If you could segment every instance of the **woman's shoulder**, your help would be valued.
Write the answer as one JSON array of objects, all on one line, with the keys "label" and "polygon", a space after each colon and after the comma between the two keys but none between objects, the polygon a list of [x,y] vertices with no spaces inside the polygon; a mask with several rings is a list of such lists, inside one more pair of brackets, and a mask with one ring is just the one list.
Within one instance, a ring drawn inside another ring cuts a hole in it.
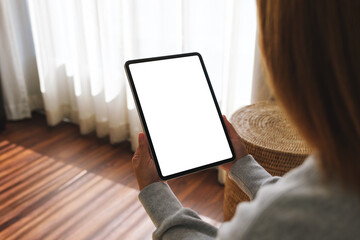
[{"label": "woman's shoulder", "polygon": [[257,195],[253,201],[239,204],[233,220],[229,223],[224,224],[224,227],[232,229],[234,234],[248,239],[339,239],[356,238],[360,233],[360,202],[358,197],[343,190],[335,183],[325,182],[313,156],[311,156],[305,161],[303,165],[287,174],[275,184],[264,186],[258,191]]}]

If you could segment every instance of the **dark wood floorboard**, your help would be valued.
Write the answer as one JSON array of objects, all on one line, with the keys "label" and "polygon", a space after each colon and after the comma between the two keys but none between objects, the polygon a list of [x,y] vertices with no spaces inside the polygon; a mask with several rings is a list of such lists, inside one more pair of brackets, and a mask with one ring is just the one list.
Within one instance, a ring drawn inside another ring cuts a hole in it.
[{"label": "dark wood floorboard", "polygon": [[[7,122],[6,130],[0,134],[0,239],[150,239],[154,227],[138,200],[138,194],[137,183],[131,165],[132,154],[129,141],[111,146],[106,139],[98,139],[95,135],[81,136],[77,126],[69,123],[62,123],[55,127],[46,126],[45,116],[34,114],[32,119],[14,122]],[[218,184],[216,170],[212,169],[169,181],[171,187],[184,206],[192,208],[198,212],[204,220],[214,225],[219,226],[222,219],[223,187]]]}]

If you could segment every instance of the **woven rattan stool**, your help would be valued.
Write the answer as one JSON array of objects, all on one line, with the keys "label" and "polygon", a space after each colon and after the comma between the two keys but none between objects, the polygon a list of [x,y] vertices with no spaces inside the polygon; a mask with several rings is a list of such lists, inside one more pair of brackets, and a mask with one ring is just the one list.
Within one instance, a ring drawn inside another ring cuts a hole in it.
[{"label": "woven rattan stool", "polygon": [[[293,168],[299,166],[310,152],[310,149],[296,131],[285,118],[280,109],[275,102],[261,102],[241,108],[233,114],[230,120],[238,133],[244,141],[248,151],[257,161],[261,165],[272,175],[281,176]],[[240,190],[236,183],[226,176],[224,196],[224,221],[231,219],[235,212],[237,206],[239,202],[249,200],[248,196]]]}]

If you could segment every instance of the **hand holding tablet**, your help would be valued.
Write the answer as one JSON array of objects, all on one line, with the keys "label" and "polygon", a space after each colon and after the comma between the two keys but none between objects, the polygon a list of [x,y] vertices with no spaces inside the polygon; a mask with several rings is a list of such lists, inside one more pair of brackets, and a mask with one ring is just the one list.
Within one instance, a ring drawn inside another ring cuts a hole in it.
[{"label": "hand holding tablet", "polygon": [[151,155],[161,179],[165,180],[225,163],[234,160],[235,154],[228,135],[208,76],[201,56],[197,53],[192,53],[154,58],[128,61],[125,65],[126,71],[141,121],[148,140]]}]

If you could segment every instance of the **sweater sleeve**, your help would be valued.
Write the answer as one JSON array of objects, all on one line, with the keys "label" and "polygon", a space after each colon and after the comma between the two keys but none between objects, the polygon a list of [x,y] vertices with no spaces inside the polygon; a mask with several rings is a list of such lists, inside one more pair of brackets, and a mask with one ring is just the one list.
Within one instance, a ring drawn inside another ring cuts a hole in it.
[{"label": "sweater sleeve", "polygon": [[[166,183],[158,182],[149,185],[142,190],[139,195],[139,198],[146,211],[152,220],[157,229],[153,232],[153,239],[215,239],[217,235],[217,228],[201,220],[197,213],[190,209],[184,208]],[[251,155],[247,155],[236,162],[231,169],[230,173],[230,177],[235,180],[244,191],[252,198],[254,197],[257,191],[262,185],[277,181],[278,178],[272,176],[268,173],[255,161]]]},{"label": "sweater sleeve", "polygon": [[139,195],[139,198],[146,211],[157,228],[153,234],[153,239],[215,239],[217,232],[217,228],[201,220],[197,213],[190,209],[183,207],[166,183],[158,182],[149,185],[142,190]]},{"label": "sweater sleeve", "polygon": [[249,196],[251,200],[254,199],[257,192],[261,186],[277,182],[281,177],[274,177],[269,174],[263,167],[259,165],[256,161],[250,154],[241,158],[235,162],[231,169],[229,174],[229,178],[235,181],[242,190]]}]

